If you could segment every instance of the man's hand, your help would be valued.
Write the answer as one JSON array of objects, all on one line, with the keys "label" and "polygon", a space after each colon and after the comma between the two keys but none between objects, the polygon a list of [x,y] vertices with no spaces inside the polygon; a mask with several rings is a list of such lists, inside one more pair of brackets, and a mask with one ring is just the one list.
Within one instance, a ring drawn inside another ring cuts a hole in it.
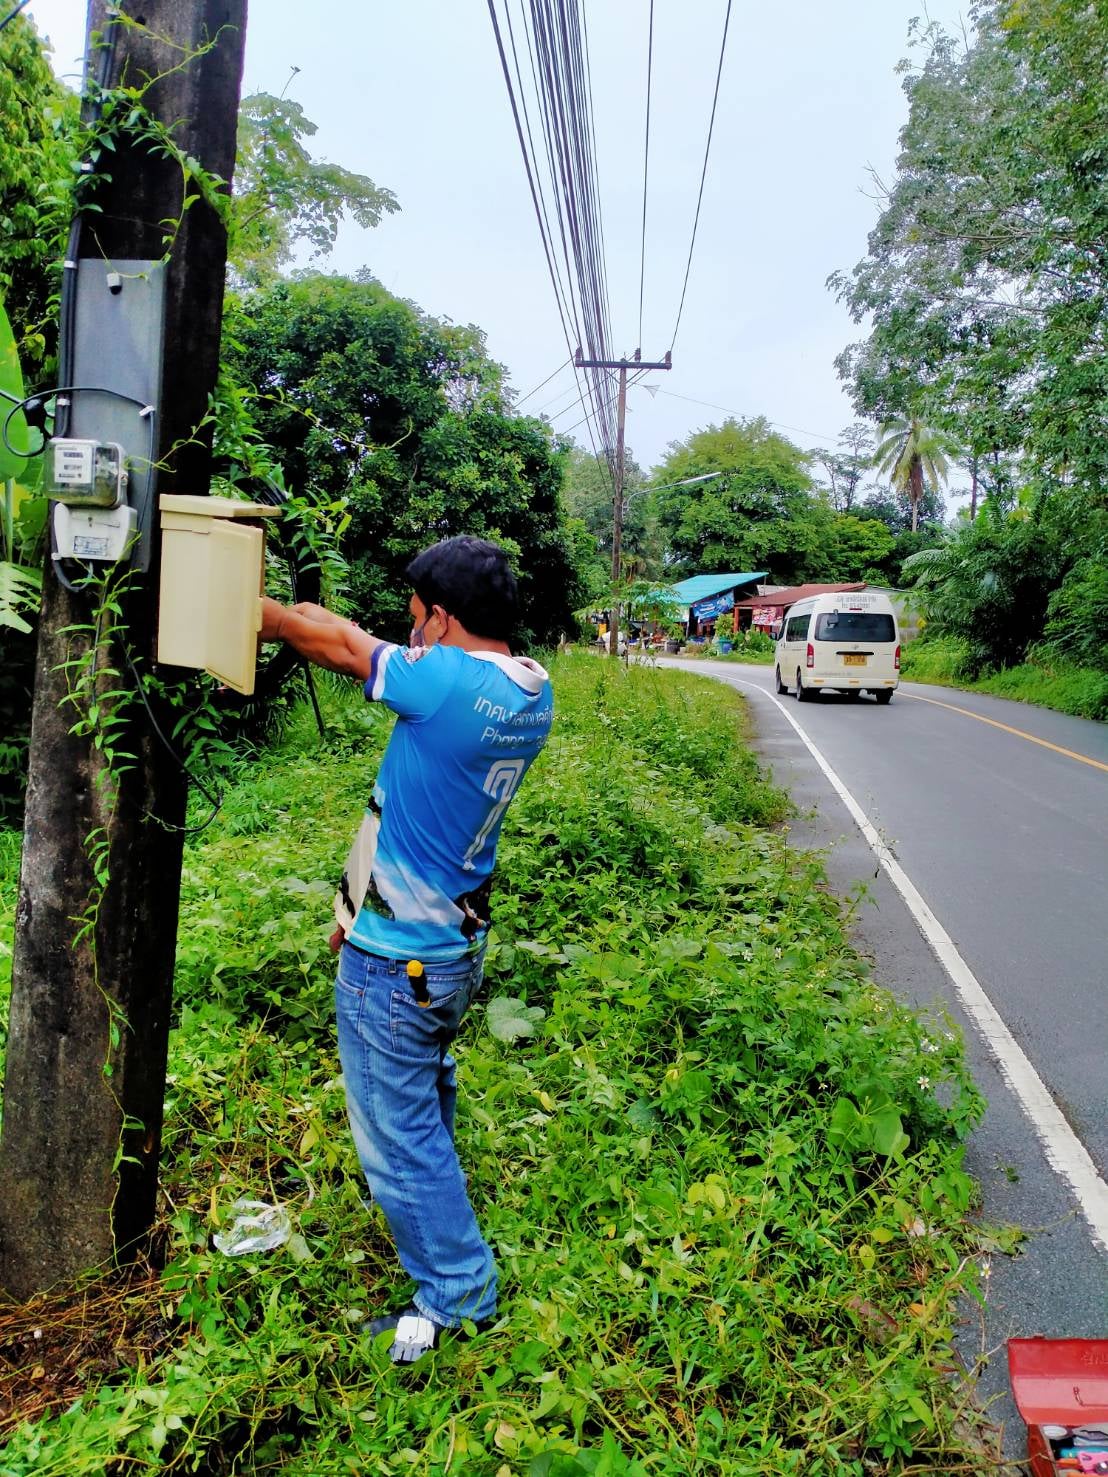
[{"label": "man's hand", "polygon": [[307,619],[322,625],[349,625],[356,626],[357,623],[340,616],[320,605],[309,602],[299,602],[291,607],[291,613],[302,616]]},{"label": "man's hand", "polygon": [[339,952],[341,949],[346,937],[344,930],[340,924],[328,939],[329,945],[332,952]]},{"label": "man's hand", "polygon": [[263,597],[260,637],[263,641],[284,640],[309,661],[326,669],[365,680],[369,673],[373,651],[383,643],[351,621],[327,611],[323,607],[306,602],[289,608],[268,597]]},{"label": "man's hand", "polygon": [[281,639],[281,631],[289,612],[281,603],[267,596],[262,596],[262,624],[259,634],[261,641],[272,641]]}]

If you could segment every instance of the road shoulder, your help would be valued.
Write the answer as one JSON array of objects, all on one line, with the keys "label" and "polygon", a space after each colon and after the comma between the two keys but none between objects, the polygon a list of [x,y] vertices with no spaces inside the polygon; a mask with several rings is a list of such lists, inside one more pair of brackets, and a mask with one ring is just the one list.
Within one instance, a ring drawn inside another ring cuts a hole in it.
[{"label": "road shoulder", "polygon": [[972,1071],[990,1106],[966,1148],[966,1167],[982,1187],[982,1226],[1017,1225],[1026,1231],[1018,1256],[983,1255],[980,1264],[983,1305],[967,1300],[957,1343],[967,1367],[978,1369],[977,1395],[1003,1433],[1004,1454],[1016,1458],[1024,1452],[1024,1430],[1008,1391],[1005,1343],[1012,1335],[1103,1336],[1108,1272],[1068,1191],[1050,1167],[1027,1118],[982,1041],[961,1011],[951,982],[862,835],[801,742],[765,692],[751,693],[749,683],[757,671],[701,673],[739,686],[750,702],[753,744],[775,781],[790,793],[799,813],[790,826],[790,844],[822,853],[831,889],[854,904],[854,941],[878,980],[912,1006],[946,1012],[962,1030]]}]

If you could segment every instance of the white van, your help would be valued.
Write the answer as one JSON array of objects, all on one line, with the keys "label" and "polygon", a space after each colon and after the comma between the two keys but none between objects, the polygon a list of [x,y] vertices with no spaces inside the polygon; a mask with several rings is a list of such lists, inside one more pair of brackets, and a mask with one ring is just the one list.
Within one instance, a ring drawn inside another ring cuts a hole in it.
[{"label": "white van", "polygon": [[857,696],[868,690],[880,704],[888,704],[899,682],[900,648],[896,614],[887,596],[875,590],[821,595],[800,601],[788,609],[775,650],[776,691],[780,694],[795,686],[798,701],[814,700],[821,689],[831,689]]}]

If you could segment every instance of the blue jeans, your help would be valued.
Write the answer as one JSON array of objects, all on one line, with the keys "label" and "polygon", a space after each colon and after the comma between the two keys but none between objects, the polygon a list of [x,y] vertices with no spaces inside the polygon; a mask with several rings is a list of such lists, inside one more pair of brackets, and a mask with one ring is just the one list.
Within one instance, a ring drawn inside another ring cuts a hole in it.
[{"label": "blue jeans", "polygon": [[484,953],[444,965],[426,967],[430,1006],[418,1005],[402,961],[385,960],[346,944],[341,950],[336,988],[338,1039],[349,1116],[358,1157],[371,1192],[387,1218],[402,1265],[417,1285],[414,1305],[437,1324],[456,1327],[463,1317],[479,1321],[495,1315],[498,1278],[491,1252],[480,1234],[454,1147],[455,1062],[447,1050],[482,982]]}]

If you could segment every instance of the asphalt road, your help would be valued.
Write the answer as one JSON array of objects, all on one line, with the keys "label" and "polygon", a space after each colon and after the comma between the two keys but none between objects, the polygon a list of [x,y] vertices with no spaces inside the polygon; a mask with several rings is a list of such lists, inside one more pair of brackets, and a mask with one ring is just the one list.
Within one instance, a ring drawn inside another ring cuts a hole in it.
[{"label": "asphalt road", "polygon": [[[867,885],[858,916],[857,943],[873,959],[875,976],[911,1004],[943,1007],[962,1024],[974,1076],[989,1100],[988,1113],[968,1146],[967,1167],[982,1184],[984,1222],[1020,1225],[1027,1232],[1018,1255],[987,1258],[985,1311],[967,1309],[959,1343],[967,1362],[983,1359],[979,1391],[1005,1432],[1006,1452],[1022,1454],[1023,1430],[1007,1392],[1006,1339],[1013,1335],[1108,1337],[1108,841],[1108,727],[987,696],[905,682],[887,707],[828,694],[809,704],[773,695],[773,668],[678,661],[667,663],[733,684],[749,699],[757,746],[777,781],[790,792],[799,810],[791,840],[825,851],[830,882],[844,897]],[[867,818],[956,951],[929,942],[836,788],[789,720],[795,721]],[[971,972],[1003,1023],[989,1044],[957,978]],[[1016,1062],[1021,1052],[1045,1091],[1036,1107]]]}]

